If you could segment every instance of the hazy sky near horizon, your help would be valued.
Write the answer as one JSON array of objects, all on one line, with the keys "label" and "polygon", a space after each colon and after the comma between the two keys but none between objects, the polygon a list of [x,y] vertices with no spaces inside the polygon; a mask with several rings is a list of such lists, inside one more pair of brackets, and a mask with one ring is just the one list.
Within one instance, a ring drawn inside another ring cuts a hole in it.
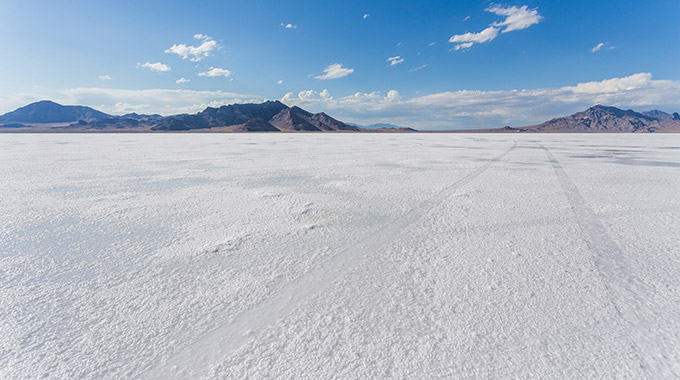
[{"label": "hazy sky near horizon", "polygon": [[529,124],[575,112],[597,103],[641,110],[656,108],[680,112],[680,0],[624,1],[430,1],[200,1],[28,1],[0,0],[0,114],[38,100],[49,99],[65,104],[83,104],[114,114],[133,112],[170,114],[202,111],[206,106],[277,99],[317,112],[324,111],[344,121],[365,124],[385,122],[422,128],[471,128]]}]

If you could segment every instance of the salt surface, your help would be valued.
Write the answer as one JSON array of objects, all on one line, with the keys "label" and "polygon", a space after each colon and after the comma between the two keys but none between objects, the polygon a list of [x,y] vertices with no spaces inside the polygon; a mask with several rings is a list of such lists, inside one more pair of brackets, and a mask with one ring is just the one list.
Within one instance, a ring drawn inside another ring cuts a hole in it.
[{"label": "salt surface", "polygon": [[366,378],[680,378],[680,206],[680,135],[544,135],[304,134],[40,135],[4,134],[0,136],[0,355],[0,377],[5,378]]}]

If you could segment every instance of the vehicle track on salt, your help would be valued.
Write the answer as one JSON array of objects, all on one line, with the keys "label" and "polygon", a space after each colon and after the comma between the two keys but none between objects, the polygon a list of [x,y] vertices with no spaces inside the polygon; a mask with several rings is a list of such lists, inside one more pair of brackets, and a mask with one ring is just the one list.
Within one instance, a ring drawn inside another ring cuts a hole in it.
[{"label": "vehicle track on salt", "polygon": [[239,314],[231,320],[227,321],[198,340],[186,346],[168,358],[156,362],[142,378],[169,379],[201,378],[206,375],[227,356],[254,338],[258,332],[286,316],[297,307],[324,290],[335,278],[361,263],[369,253],[384,246],[408,227],[419,220],[424,214],[433,209],[450,197],[452,192],[474,180],[516,148],[518,143],[514,142],[512,146],[463,177],[445,187],[425,201],[361,240],[340,250],[320,265],[284,286],[269,298]]},{"label": "vehicle track on salt", "polygon": [[645,326],[647,322],[656,320],[653,312],[644,302],[645,296],[653,297],[654,292],[631,273],[628,269],[625,253],[611,237],[602,221],[589,205],[585,198],[567,172],[548,148],[539,143],[538,144],[545,153],[568,201],[580,230],[582,238],[593,255],[593,261],[598,272],[601,277],[614,309],[625,329],[629,331],[628,339],[638,356],[642,370],[648,378],[680,378],[680,368],[669,367],[669,351],[661,349],[663,338],[653,335],[656,330],[655,326]]}]

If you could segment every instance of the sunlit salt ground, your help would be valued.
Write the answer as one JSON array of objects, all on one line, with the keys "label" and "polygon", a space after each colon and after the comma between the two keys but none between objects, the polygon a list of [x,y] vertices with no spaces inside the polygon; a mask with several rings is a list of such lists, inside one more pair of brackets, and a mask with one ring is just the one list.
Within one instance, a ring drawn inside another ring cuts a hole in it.
[{"label": "sunlit salt ground", "polygon": [[160,134],[0,135],[0,378],[166,379],[171,378],[668,378],[680,376],[680,135],[647,135],[267,134]]}]

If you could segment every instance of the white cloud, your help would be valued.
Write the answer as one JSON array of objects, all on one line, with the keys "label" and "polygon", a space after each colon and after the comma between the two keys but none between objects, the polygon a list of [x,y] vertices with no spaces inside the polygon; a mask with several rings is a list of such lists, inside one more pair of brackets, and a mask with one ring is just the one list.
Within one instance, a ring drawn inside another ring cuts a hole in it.
[{"label": "white cloud", "polygon": [[226,69],[211,67],[209,71],[199,73],[198,75],[201,76],[216,77],[220,76],[224,77],[228,77],[232,74],[231,73],[228,69]]},{"label": "white cloud", "polygon": [[407,71],[412,72],[413,72],[421,70],[427,67],[427,64],[423,64],[423,65],[415,67]]},{"label": "white cloud", "polygon": [[394,66],[403,62],[404,62],[404,59],[399,56],[395,56],[393,57],[389,57],[386,61],[390,63],[390,66]]},{"label": "white cloud", "polygon": [[367,13],[363,15],[363,19],[366,19],[371,15]]},{"label": "white cloud", "polygon": [[183,77],[179,78],[181,79],[176,80],[176,83],[179,84],[190,82],[190,80]]},{"label": "white cloud", "polygon": [[[475,33],[469,32],[462,34],[453,35],[448,41],[455,44],[454,50],[466,49],[471,47],[476,43],[483,43],[491,41],[498,37],[499,33],[505,33],[525,29],[540,22],[544,18],[538,14],[537,9],[530,9],[525,5],[520,7],[514,6],[506,7],[498,5],[494,5],[486,9],[486,11],[501,16],[505,16],[503,21],[493,23],[488,27],[480,32]],[[469,19],[468,15],[463,21]]]},{"label": "white cloud", "polygon": [[599,43],[589,51],[592,53],[594,53],[600,50],[604,47],[604,43],[600,42],[602,43]]},{"label": "white cloud", "polygon": [[505,16],[505,19],[501,22],[496,22],[491,25],[498,27],[506,26],[502,33],[525,29],[540,22],[544,18],[539,15],[537,9],[529,9],[526,5],[519,7],[515,6],[505,7],[498,5],[494,5],[486,9],[486,11],[496,14],[500,16]]},{"label": "white cloud", "polygon": [[297,27],[297,25],[294,25],[290,23],[284,24],[285,23],[281,23],[280,25],[285,28],[288,29],[296,29]]},{"label": "white cloud", "polygon": [[335,79],[344,77],[353,73],[354,69],[342,67],[342,64],[332,64],[323,69],[324,74],[316,76],[314,78],[322,80]]},{"label": "white cloud", "polygon": [[627,77],[607,79],[602,81],[597,81],[580,83],[573,87],[566,87],[575,93],[582,94],[609,94],[630,91],[650,87],[653,81],[651,73],[638,73]]},{"label": "white cloud", "polygon": [[324,97],[314,91],[304,91],[297,94],[288,93],[280,100],[289,105],[298,105],[312,112],[325,111],[342,120],[369,124],[386,120],[396,124],[425,128],[477,128],[500,127],[505,125],[522,126],[536,124],[556,117],[574,113],[596,104],[612,105],[617,107],[641,109],[653,107],[671,111],[680,107],[680,81],[653,80],[650,73],[639,73],[630,76],[583,83],[557,88],[544,88],[525,90],[479,91],[466,90],[438,93],[410,98],[401,96],[395,91],[383,95],[379,92],[359,93],[342,97],[333,97],[327,91]]},{"label": "white cloud", "polygon": [[140,104],[134,105],[129,103],[123,102],[117,102],[113,107],[113,113],[120,114],[125,114],[135,112],[142,113],[149,109],[152,106],[148,104]]},{"label": "white cloud", "polygon": [[138,63],[137,67],[141,67],[152,71],[161,72],[167,72],[171,71],[171,68],[167,65],[164,64],[160,62],[153,63],[149,62],[143,63],[145,64]]},{"label": "white cloud", "polygon": [[175,44],[165,51],[165,53],[171,53],[179,55],[184,59],[189,59],[193,62],[197,62],[200,61],[211,54],[213,50],[218,48],[218,43],[209,36],[201,34],[195,34],[194,38],[203,42],[198,46],[183,44]]},{"label": "white cloud", "polygon": [[435,42],[431,42],[427,45],[430,46],[434,46],[437,44]]},{"label": "white cloud", "polygon": [[449,40],[449,42],[457,44],[454,50],[458,50],[462,48],[467,48],[471,47],[475,43],[482,43],[490,41],[494,39],[498,36],[499,29],[495,27],[489,27],[478,33],[473,33],[469,32],[462,34],[457,35],[453,35]]},{"label": "white cloud", "polygon": [[464,22],[470,19],[472,17],[470,16],[466,16],[462,21]]},{"label": "white cloud", "polygon": [[607,43],[603,42],[600,42],[590,50],[591,53],[595,53],[603,49],[610,50],[614,49],[615,47],[610,45],[607,41]]},{"label": "white cloud", "polygon": [[283,84],[283,80],[279,80],[278,79],[277,84]]},{"label": "white cloud", "polygon": [[41,95],[37,99],[51,98],[62,104],[76,104],[89,105],[106,113],[119,114],[133,112],[156,113],[166,115],[184,113],[193,113],[201,111],[208,107],[218,107],[225,104],[261,102],[265,100],[263,97],[251,95],[217,91],[199,91],[179,89],[158,89],[134,90],[95,88],[74,88],[59,91],[49,96]]},{"label": "white cloud", "polygon": [[108,75],[101,75],[97,77],[101,80],[111,80],[112,78]]}]

